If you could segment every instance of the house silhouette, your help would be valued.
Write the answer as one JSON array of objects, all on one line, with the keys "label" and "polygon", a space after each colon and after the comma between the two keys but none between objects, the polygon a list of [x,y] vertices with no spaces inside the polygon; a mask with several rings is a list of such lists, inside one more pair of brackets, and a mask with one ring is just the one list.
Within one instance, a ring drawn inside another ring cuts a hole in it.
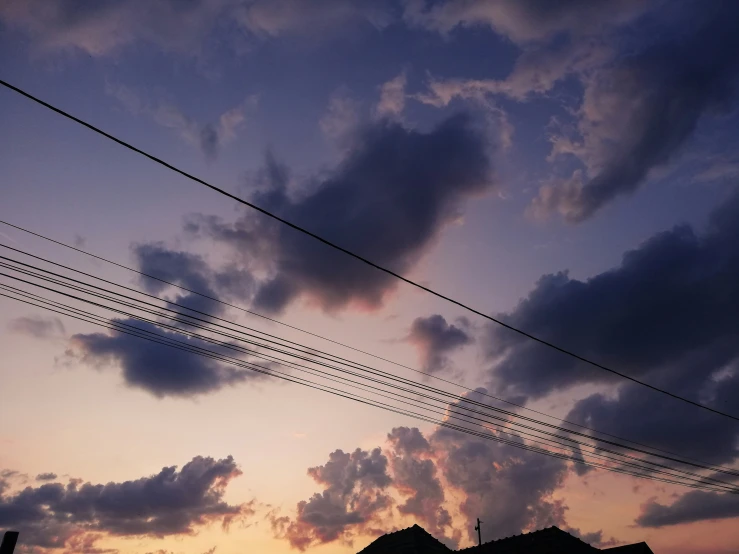
[{"label": "house silhouette", "polygon": [[601,550],[590,545],[578,538],[554,526],[529,533],[517,535],[485,543],[481,545],[454,551],[450,549],[417,524],[411,527],[383,535],[362,550],[357,554],[449,554],[453,552],[468,554],[586,554],[598,552],[607,552],[611,554],[654,554],[645,542],[605,549]]}]

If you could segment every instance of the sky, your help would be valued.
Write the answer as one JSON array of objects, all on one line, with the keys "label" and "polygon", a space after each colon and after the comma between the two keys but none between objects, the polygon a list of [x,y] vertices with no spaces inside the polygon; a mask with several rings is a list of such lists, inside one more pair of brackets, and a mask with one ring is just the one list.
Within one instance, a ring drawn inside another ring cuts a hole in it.
[{"label": "sky", "polygon": [[[89,1],[3,0],[0,4],[0,78],[228,191],[404,276],[553,343],[693,401],[739,415],[739,207],[737,5],[729,0],[551,0],[111,0]],[[646,540],[656,553],[728,554],[739,544],[739,496],[690,489],[583,467],[196,357],[0,297],[0,529],[20,529],[20,552],[44,554],[354,553],[384,532],[418,523],[454,549],[473,545],[479,516],[485,541],[556,525],[599,547]],[[4,88],[0,92],[0,219],[339,342],[468,387],[471,400],[491,393],[552,415],[715,465],[738,467],[739,424],[602,372],[383,274],[143,158]],[[0,223],[0,243],[226,318],[413,379],[411,370],[165,286]]]}]

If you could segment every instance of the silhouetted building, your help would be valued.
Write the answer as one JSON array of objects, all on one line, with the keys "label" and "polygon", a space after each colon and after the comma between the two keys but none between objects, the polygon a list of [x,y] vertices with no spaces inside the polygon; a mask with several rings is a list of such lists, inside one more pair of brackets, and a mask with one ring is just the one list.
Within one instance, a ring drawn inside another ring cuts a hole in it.
[{"label": "silhouetted building", "polygon": [[578,538],[556,527],[550,527],[545,529],[488,542],[481,545],[454,551],[436,539],[417,524],[411,527],[381,536],[365,548],[358,554],[448,554],[454,552],[466,554],[588,554],[598,552],[608,552],[614,554],[654,554],[645,542],[601,550],[591,546]]}]

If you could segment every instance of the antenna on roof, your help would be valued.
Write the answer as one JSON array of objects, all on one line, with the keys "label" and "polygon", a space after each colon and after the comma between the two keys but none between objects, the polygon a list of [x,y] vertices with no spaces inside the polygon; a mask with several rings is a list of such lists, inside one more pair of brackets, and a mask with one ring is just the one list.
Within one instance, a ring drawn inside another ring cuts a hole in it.
[{"label": "antenna on roof", "polygon": [[481,522],[479,518],[477,518],[477,524],[474,529],[478,532],[478,545],[480,546],[482,545],[481,538]]}]

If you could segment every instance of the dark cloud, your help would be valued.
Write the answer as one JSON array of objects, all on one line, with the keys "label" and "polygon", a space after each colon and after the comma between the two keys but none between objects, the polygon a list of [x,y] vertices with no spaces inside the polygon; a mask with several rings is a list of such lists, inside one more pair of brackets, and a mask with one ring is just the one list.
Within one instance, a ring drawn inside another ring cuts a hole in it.
[{"label": "dark cloud", "polygon": [[[401,514],[412,515],[422,522],[425,528],[438,539],[443,539],[450,529],[452,521],[450,513],[444,507],[445,494],[440,480],[438,476],[435,462],[430,456],[433,452],[428,442],[417,428],[398,427],[392,430],[388,436],[388,440],[393,450],[390,459],[394,487],[406,500],[397,507]],[[456,547],[458,538],[444,541],[447,545]]]},{"label": "dark cloud", "polygon": [[[172,288],[162,281],[170,282],[201,294],[196,294],[176,289],[176,294],[172,299],[177,304],[215,316],[222,316],[225,310],[225,305],[203,297],[202,294],[213,298],[232,297],[235,293],[248,295],[252,285],[252,281],[249,274],[230,267],[218,272],[213,271],[205,260],[199,255],[171,249],[159,242],[133,245],[133,252],[140,271],[163,280],[161,281],[141,276],[140,283],[147,292],[158,295],[168,291]],[[200,313],[196,317],[203,317]]]},{"label": "dark cloud", "polygon": [[56,317],[29,316],[16,318],[12,320],[8,323],[8,329],[12,332],[28,335],[37,338],[44,339],[62,336],[66,333],[63,323]]},{"label": "dark cloud", "polygon": [[[127,385],[143,389],[157,396],[192,396],[211,392],[260,376],[252,371],[219,362],[213,359],[126,334],[113,331],[108,333],[77,334],[70,339],[71,347],[69,353],[80,358],[82,362],[96,367],[114,364],[120,367]],[[231,265],[215,272],[201,256],[168,248],[162,243],[135,244],[132,248],[139,270],[163,281],[142,277],[139,282],[145,291],[169,299],[171,309],[202,319],[224,315],[225,305],[202,296],[227,299],[249,295],[253,282],[249,273]],[[159,334],[184,343],[184,347],[197,346],[231,357],[238,357],[238,353],[224,346],[217,346],[171,331],[166,331],[152,324],[131,319],[120,319],[119,323]],[[196,294],[173,287],[161,281],[169,282],[202,294]],[[201,312],[195,313],[183,310],[180,305]]]},{"label": "dark cloud", "polygon": [[[686,405],[680,406],[669,399],[655,398],[655,392],[636,385],[626,385],[621,388],[617,398],[608,398],[601,394],[592,395],[576,403],[566,419],[665,450],[677,452],[684,456],[712,464],[725,464],[733,462],[739,454],[738,429],[732,421]],[[697,387],[707,392],[706,397],[714,404],[729,410],[739,396],[739,379],[733,377],[720,383],[716,390],[710,392],[710,377],[706,378],[699,364],[688,369],[680,368],[685,372],[694,372],[698,374],[696,378],[680,375],[662,382],[666,389],[689,394]],[[720,475],[719,479],[724,480],[726,476]],[[733,372],[738,368],[734,364]]]},{"label": "dark cloud", "polygon": [[583,533],[579,528],[565,527],[562,529],[592,546],[603,549],[604,548],[616,546],[619,542],[612,537],[608,539],[604,539],[602,530],[588,533]]},{"label": "dark cloud", "polygon": [[[533,291],[510,313],[499,316],[508,323],[579,354],[687,398],[730,412],[739,399],[739,346],[735,339],[739,330],[739,289],[735,285],[739,271],[739,253],[733,245],[739,240],[739,195],[735,193],[713,214],[705,231],[699,234],[686,225],[656,235],[636,249],[625,254],[619,267],[583,281],[573,280],[565,273],[543,276]],[[733,422],[630,383],[625,384],[617,377],[499,327],[491,326],[487,354],[496,361],[492,376],[499,391],[537,398],[582,383],[622,383],[616,398],[596,394],[578,402],[567,418],[604,431],[714,463],[726,463],[737,457],[737,429]]]},{"label": "dark cloud", "polygon": [[172,535],[194,534],[197,528],[211,523],[220,522],[225,528],[233,519],[253,514],[250,505],[230,505],[222,500],[228,482],[242,474],[231,457],[219,460],[197,456],[177,471],[175,466],[163,468],[158,474],[131,481],[95,485],[74,480],[65,486],[59,483],[51,483],[25,488],[12,494],[5,493],[0,496],[0,527],[22,529],[24,545],[51,548],[78,547],[73,551],[104,552],[108,550],[94,550],[94,542],[102,535],[162,537]]},{"label": "dark cloud", "polygon": [[[568,471],[568,465],[562,460],[523,450],[510,445],[478,438],[445,428],[438,428],[429,439],[436,453],[436,463],[447,483],[464,493],[459,509],[467,521],[466,532],[471,541],[476,540],[477,532],[473,529],[477,517],[486,522],[486,541],[517,534],[525,530],[555,525],[562,527],[566,524],[565,513],[567,506],[552,499],[551,494],[560,487]],[[472,392],[471,397],[480,402],[484,399],[478,394]]]},{"label": "dark cloud", "polygon": [[168,281],[195,290],[210,290],[208,276],[210,272],[209,266],[202,257],[189,253],[170,249],[160,242],[133,245],[132,249],[140,271],[147,274],[156,276],[160,281],[144,277],[140,278],[141,285],[150,293],[158,294],[169,288],[167,284],[161,281]]},{"label": "dark cloud", "polygon": [[703,118],[727,112],[735,105],[737,83],[739,76],[739,59],[734,54],[739,45],[734,23],[739,15],[736,3],[722,1],[711,3],[688,3],[692,10],[675,10],[688,15],[678,19],[680,23],[665,29],[639,53],[621,57],[618,61],[584,78],[585,91],[576,132],[571,136],[560,136],[555,139],[552,155],[573,154],[585,162],[586,172],[576,171],[569,179],[542,188],[532,207],[533,213],[542,214],[556,210],[573,223],[584,220],[618,196],[633,193],[648,177],[651,170],[665,165],[677,155]]},{"label": "dark cloud", "polygon": [[[286,170],[269,157],[263,176],[274,179],[271,187],[257,195],[255,202],[286,219],[396,272],[405,273],[426,253],[444,227],[458,216],[465,199],[490,191],[494,187],[488,155],[490,146],[481,131],[475,128],[468,117],[459,115],[445,121],[428,133],[411,130],[396,122],[378,121],[360,131],[353,147],[333,172],[312,182],[311,191],[297,197],[290,196],[286,187]],[[300,296],[328,310],[340,309],[350,304],[373,308],[380,306],[385,296],[397,287],[397,280],[293,230],[250,212],[234,223],[226,223],[217,218],[202,216],[190,218],[186,228],[232,246],[239,253],[246,268],[268,276],[258,285],[253,301],[255,309],[278,312]]]},{"label": "dark cloud", "polygon": [[731,494],[724,494],[701,491],[692,491],[683,495],[669,506],[651,500],[642,506],[641,513],[637,518],[635,523],[639,526],[657,528],[667,526],[700,521],[722,519],[739,517],[739,496]]},{"label": "dark cloud", "polygon": [[199,138],[200,146],[207,160],[214,160],[216,159],[219,147],[219,136],[215,127],[211,124],[206,124],[200,129]]},{"label": "dark cloud", "polygon": [[628,22],[644,12],[649,4],[644,0],[565,0],[561,1],[541,0],[484,0],[473,2],[465,0],[446,0],[439,2],[428,2],[424,0],[411,0],[406,3],[405,17],[410,23],[447,33],[459,26],[486,25],[517,43],[548,40],[561,33],[584,34],[599,34],[604,28]]},{"label": "dark cloud", "polygon": [[[327,464],[308,471],[318,483],[325,485],[324,491],[297,505],[297,517],[270,515],[275,535],[290,542],[292,546],[302,550],[320,544],[336,541],[350,542],[353,537],[381,534],[392,530],[394,513],[419,521],[436,536],[452,548],[457,548],[463,541],[476,542],[475,522],[478,517],[486,523],[486,541],[552,525],[568,530],[566,517],[567,507],[563,501],[554,499],[551,494],[561,486],[568,472],[568,464],[562,460],[464,434],[445,428],[436,428],[427,437],[417,428],[397,427],[388,434],[388,448],[384,455],[379,448],[371,452],[359,450],[350,455],[340,451],[332,453]],[[602,532],[584,533],[572,530],[592,542],[602,541]],[[459,513],[465,522],[461,530],[457,519],[456,530],[452,529],[452,513]],[[470,394],[478,401],[482,398],[478,392]]]},{"label": "dark cloud", "polygon": [[[534,289],[511,313],[500,315],[506,322],[549,341],[636,376],[641,376],[691,356],[709,356],[712,351],[718,359],[711,363],[709,372],[724,364],[737,354],[730,343],[721,350],[722,340],[732,339],[739,329],[739,322],[734,316],[739,305],[739,289],[733,285],[739,272],[739,256],[732,246],[739,237],[739,194],[734,194],[725,204],[715,211],[705,232],[699,234],[685,224],[658,234],[624,255],[620,266],[584,281],[572,280],[566,272],[542,276]],[[553,390],[579,383],[613,380],[609,375],[498,326],[491,326],[487,353],[492,357],[505,357],[494,372],[503,387],[526,395],[541,396]]]},{"label": "dark cloud", "polygon": [[37,475],[36,478],[37,481],[52,481],[57,479],[57,474],[49,472],[50,473],[42,473]]},{"label": "dark cloud", "polygon": [[310,547],[338,540],[351,542],[352,534],[359,529],[367,532],[374,520],[390,506],[391,500],[384,490],[392,483],[388,471],[388,458],[377,448],[371,451],[358,449],[349,454],[338,449],[329,456],[329,461],[324,465],[310,468],[307,473],[319,484],[325,487],[322,493],[316,493],[307,501],[298,502],[296,519],[272,515],[271,520],[276,536],[288,540],[291,546],[303,551]]},{"label": "dark cloud", "polygon": [[[72,351],[83,363],[97,367],[113,364],[119,366],[127,385],[140,388],[158,397],[171,396],[189,397],[214,391],[243,382],[258,375],[252,371],[225,364],[207,357],[146,340],[127,334],[112,331],[107,333],[76,334],[71,339]],[[175,332],[165,331],[152,324],[130,319],[117,321],[144,330],[161,334],[168,338],[184,342],[184,346],[193,345],[233,357],[235,353],[225,348],[211,345]]]},{"label": "dark cloud", "polygon": [[431,448],[430,444],[418,428],[398,427],[393,429],[388,435],[388,439],[396,452],[402,455],[413,455],[424,452],[430,452]]},{"label": "dark cloud", "polygon": [[448,367],[449,363],[448,355],[466,345],[470,344],[474,339],[469,333],[469,323],[464,317],[458,321],[458,325],[448,324],[443,316],[436,314],[428,317],[418,317],[413,322],[407,340],[416,347],[420,355],[422,367],[426,372],[433,373],[438,372]]}]

